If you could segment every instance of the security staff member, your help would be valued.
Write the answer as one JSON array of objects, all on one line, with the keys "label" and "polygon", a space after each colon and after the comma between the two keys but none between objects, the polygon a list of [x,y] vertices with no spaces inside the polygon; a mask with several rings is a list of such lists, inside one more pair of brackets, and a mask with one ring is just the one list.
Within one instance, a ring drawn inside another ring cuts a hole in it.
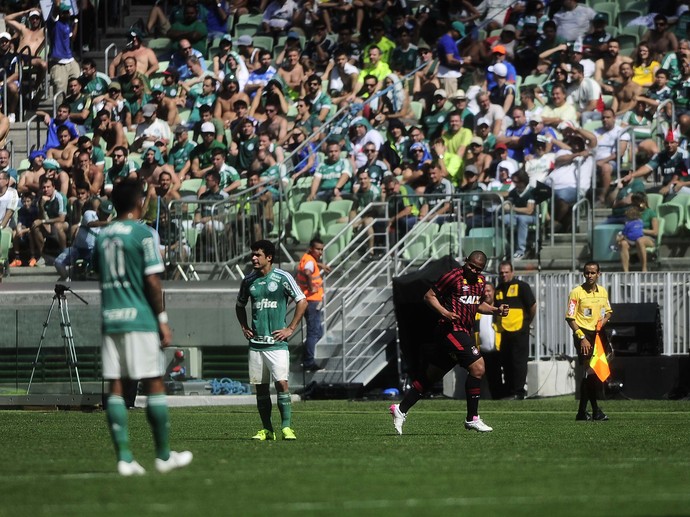
[{"label": "security staff member", "polygon": [[508,261],[502,261],[499,266],[499,276],[500,282],[496,288],[495,301],[500,304],[508,304],[510,309],[507,316],[500,318],[499,327],[501,335],[501,347],[500,351],[506,390],[505,395],[521,401],[526,395],[525,387],[527,374],[527,365],[529,354],[529,331],[530,325],[536,313],[536,301],[530,286],[525,282],[514,278],[513,265]]}]

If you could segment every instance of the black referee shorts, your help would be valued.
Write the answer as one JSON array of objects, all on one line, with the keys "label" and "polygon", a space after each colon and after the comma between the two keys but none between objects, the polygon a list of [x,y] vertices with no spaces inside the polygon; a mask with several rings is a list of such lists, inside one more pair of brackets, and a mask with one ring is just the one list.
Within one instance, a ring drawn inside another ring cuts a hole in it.
[{"label": "black referee shorts", "polygon": [[[588,366],[594,350],[595,339],[597,334],[596,330],[591,330],[581,329],[585,335],[585,337],[589,342],[592,345],[589,354],[583,354],[581,349],[580,340],[573,333],[573,339],[578,355],[578,364]],[[611,348],[607,334],[602,330],[599,332],[606,355],[610,354]]]}]

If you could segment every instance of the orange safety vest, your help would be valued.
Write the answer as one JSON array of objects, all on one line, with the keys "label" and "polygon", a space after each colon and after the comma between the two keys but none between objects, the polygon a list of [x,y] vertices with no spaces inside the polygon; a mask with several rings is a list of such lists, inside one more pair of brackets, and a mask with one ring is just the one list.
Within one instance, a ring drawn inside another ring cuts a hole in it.
[{"label": "orange safety vest", "polygon": [[[322,301],[324,296],[323,283],[320,269],[315,259],[309,253],[305,253],[299,263],[297,270],[296,279],[299,286],[306,297],[307,301]],[[305,272],[305,265],[310,262],[314,262],[314,271],[312,275],[312,284],[317,288],[316,292],[311,292],[309,288],[308,278]]]}]

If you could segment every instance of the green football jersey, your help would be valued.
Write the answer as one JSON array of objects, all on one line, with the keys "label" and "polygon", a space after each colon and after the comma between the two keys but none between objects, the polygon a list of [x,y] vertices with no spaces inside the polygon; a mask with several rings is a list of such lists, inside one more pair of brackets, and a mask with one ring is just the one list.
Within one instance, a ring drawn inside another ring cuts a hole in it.
[{"label": "green football jersey", "polygon": [[305,298],[303,293],[292,276],[288,272],[274,267],[265,277],[255,271],[245,277],[241,284],[236,304],[245,308],[250,299],[252,303],[251,316],[251,327],[255,335],[249,342],[250,349],[263,351],[270,350],[287,350],[288,346],[287,341],[275,341],[272,332],[286,327],[286,320],[288,301],[292,298],[296,303]]},{"label": "green football jersey", "polygon": [[[334,163],[323,162],[317,169],[314,176],[322,178],[319,186],[319,190],[325,191],[334,189],[343,173],[346,173],[351,179],[352,175],[352,169],[349,160],[340,158]],[[348,181],[341,190],[349,192],[351,188],[350,185],[350,181]]]},{"label": "green football jersey", "polygon": [[153,229],[137,221],[116,221],[101,229],[97,238],[94,253],[94,262],[99,275],[102,294],[101,306],[103,334],[112,334],[138,331],[149,332],[158,332],[157,317],[149,303],[145,294],[145,276],[164,272],[164,264],[160,254],[158,239]]}]

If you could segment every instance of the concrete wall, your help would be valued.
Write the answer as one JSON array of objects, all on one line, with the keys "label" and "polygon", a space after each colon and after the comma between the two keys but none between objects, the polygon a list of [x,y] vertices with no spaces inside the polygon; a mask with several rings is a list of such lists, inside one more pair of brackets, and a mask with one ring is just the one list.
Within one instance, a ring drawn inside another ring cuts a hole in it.
[{"label": "concrete wall", "polygon": [[[186,284],[174,283],[164,284],[166,308],[174,334],[174,346],[247,346],[235,316],[235,303],[238,287],[236,282],[195,282]],[[41,334],[54,294],[54,284],[17,284],[3,284],[0,293],[0,348],[8,348],[38,346]],[[90,282],[72,283],[73,290],[90,304],[85,306],[73,294],[67,293],[66,298],[76,347],[99,345],[101,340],[100,297],[97,284]],[[59,306],[55,303],[43,346],[62,346]]]}]

